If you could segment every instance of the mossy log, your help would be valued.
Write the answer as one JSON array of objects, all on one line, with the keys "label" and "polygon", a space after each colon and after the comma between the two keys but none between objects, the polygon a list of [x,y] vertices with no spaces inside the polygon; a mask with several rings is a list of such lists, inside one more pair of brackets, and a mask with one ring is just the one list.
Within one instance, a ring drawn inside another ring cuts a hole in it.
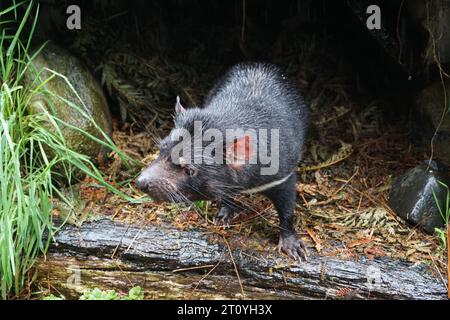
[{"label": "mossy log", "polygon": [[[133,286],[140,285],[144,290],[147,298],[177,299],[182,298],[204,299],[221,298],[242,298],[242,290],[245,298],[254,299],[278,298],[285,299],[446,299],[446,288],[441,279],[433,275],[427,266],[392,260],[388,258],[345,260],[312,254],[307,262],[295,263],[268,251],[263,253],[241,248],[235,239],[229,238],[226,242],[222,236],[195,230],[181,230],[168,226],[148,225],[144,226],[103,219],[77,227],[68,225],[58,232],[46,258],[42,257],[37,264],[37,285],[43,289],[50,289],[53,294],[61,294],[68,298],[77,298],[86,288],[114,289],[119,292],[126,292]],[[233,259],[229,258],[231,249]]]}]

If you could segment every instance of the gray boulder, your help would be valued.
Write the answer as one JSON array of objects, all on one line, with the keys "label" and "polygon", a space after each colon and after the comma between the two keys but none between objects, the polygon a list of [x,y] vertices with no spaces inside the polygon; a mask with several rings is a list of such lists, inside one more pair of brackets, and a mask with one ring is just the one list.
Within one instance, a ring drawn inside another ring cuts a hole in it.
[{"label": "gray boulder", "polygon": [[[110,134],[112,129],[110,111],[103,90],[88,68],[77,58],[65,49],[49,41],[44,48],[33,61],[35,70],[29,70],[25,76],[25,84],[31,84],[35,80],[37,71],[43,81],[53,75],[46,68],[63,75],[67,78],[84,103],[84,110],[106,134]],[[56,115],[60,119],[104,141],[102,135],[92,122],[82,116],[80,112],[60,99],[56,99],[51,95],[38,95],[34,97],[29,106],[30,113],[41,112],[45,109]],[[67,127],[63,126],[61,130],[67,144],[71,149],[95,159],[100,153],[105,151],[101,144],[95,142],[82,133]],[[46,88],[51,92],[81,107],[81,103],[73,91],[63,78],[56,76],[45,84]]]},{"label": "gray boulder", "polygon": [[435,228],[442,228],[444,225],[444,221],[438,210],[433,192],[438,200],[440,208],[445,208],[445,201],[447,194],[447,189],[438,182],[441,182],[450,187],[450,181],[447,172],[447,168],[441,164],[435,161],[431,161],[428,166],[428,160],[420,165],[411,169],[394,181],[388,196],[388,203],[392,210],[399,216],[413,225],[418,225],[429,234],[433,234]]}]

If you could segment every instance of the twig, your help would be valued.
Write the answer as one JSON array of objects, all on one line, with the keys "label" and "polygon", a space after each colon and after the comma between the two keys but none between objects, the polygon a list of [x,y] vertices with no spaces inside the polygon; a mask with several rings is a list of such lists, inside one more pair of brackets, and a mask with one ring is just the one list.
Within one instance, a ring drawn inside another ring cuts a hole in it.
[{"label": "twig", "polygon": [[351,156],[353,152],[353,148],[351,144],[348,144],[341,141],[341,146],[339,150],[328,159],[325,161],[316,165],[301,167],[297,168],[297,172],[301,172],[314,171],[324,168],[332,166],[345,160]]},{"label": "twig", "polygon": [[219,266],[222,261],[222,259],[220,259],[215,266],[208,271],[207,274],[200,279],[194,288],[191,293],[188,297],[189,300],[195,292],[198,287],[203,280],[207,277]]},{"label": "twig", "polygon": [[336,191],[332,194],[332,197],[339,193],[342,190],[350,183],[359,172],[359,166],[356,166],[355,172],[353,174],[348,180],[342,180],[334,179],[337,181],[344,182],[344,184]]},{"label": "twig", "polygon": [[242,2],[242,18],[241,35],[241,42],[244,43],[245,39],[245,34],[246,16],[246,1],[244,0]]},{"label": "twig", "polygon": [[401,66],[402,62],[401,62],[403,47],[403,43],[400,34],[399,28],[402,10],[404,2],[404,0],[401,1],[399,8],[397,18],[396,33],[397,39],[399,43],[399,49],[398,62]]},{"label": "twig", "polygon": [[242,20],[241,33],[239,43],[239,47],[242,53],[245,57],[248,57],[248,54],[245,47],[245,34],[246,16],[246,0],[242,0]]},{"label": "twig", "polygon": [[122,274],[128,282],[131,288],[132,287],[135,285],[128,276],[127,274],[121,267],[117,261],[117,259],[112,259],[113,262],[115,266],[119,269],[121,275]]},{"label": "twig", "polygon": [[224,240],[227,246],[229,254],[235,270],[235,272],[237,276],[241,290],[242,295],[245,299],[245,295],[242,283],[237,267],[229,244],[225,237],[223,237]]},{"label": "twig", "polygon": [[434,259],[430,253],[427,254],[430,256],[430,257],[433,263],[433,265],[438,273],[440,277],[443,284],[447,290],[448,292],[448,288],[447,284],[446,284],[443,276],[436,264],[435,260]]},{"label": "twig", "polygon": [[[433,58],[438,68],[441,82],[443,88],[444,100],[444,106],[442,114],[438,124],[434,132],[430,142],[431,153],[429,158],[428,167],[434,155],[434,141],[441,127],[447,113],[447,95],[444,77],[450,77],[442,68],[442,66],[438,56],[439,54],[436,47],[436,42],[433,31],[429,26],[428,29],[429,35],[431,39],[432,49]],[[427,19],[428,25],[430,20],[429,13],[429,4],[428,0],[426,4],[427,12]]]},{"label": "twig", "polygon": [[200,269],[214,267],[214,265],[204,265],[202,266],[198,266],[186,268],[175,269],[171,271],[174,273],[179,272],[182,272],[187,271]]},{"label": "twig", "polygon": [[126,230],[122,235],[120,240],[119,241],[119,242],[113,252],[111,256],[111,259],[114,259],[116,253],[119,247],[121,246],[122,242],[123,239],[125,235],[128,231],[130,227],[129,225]]},{"label": "twig", "polygon": [[146,226],[147,226],[148,222],[149,221],[146,221],[139,230],[134,237],[125,251],[126,254],[130,249],[138,237],[139,235]]}]

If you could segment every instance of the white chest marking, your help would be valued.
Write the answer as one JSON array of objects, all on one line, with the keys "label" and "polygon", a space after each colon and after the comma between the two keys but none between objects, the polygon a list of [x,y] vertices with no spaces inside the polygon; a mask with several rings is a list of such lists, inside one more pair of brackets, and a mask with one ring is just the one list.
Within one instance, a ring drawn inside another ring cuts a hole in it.
[{"label": "white chest marking", "polygon": [[241,191],[241,193],[246,194],[252,194],[261,192],[272,188],[283,183],[289,179],[293,173],[292,171],[290,174],[283,178],[278,180],[273,181],[269,183],[259,186],[249,189]]}]

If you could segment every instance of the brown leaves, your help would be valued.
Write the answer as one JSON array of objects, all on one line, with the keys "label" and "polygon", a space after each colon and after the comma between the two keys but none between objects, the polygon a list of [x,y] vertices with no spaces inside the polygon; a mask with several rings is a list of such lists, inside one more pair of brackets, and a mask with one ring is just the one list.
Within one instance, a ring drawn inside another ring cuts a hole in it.
[{"label": "brown leaves", "polygon": [[314,241],[316,250],[320,253],[321,252],[323,247],[320,239],[319,238],[311,228],[307,228],[306,230],[308,234],[311,238]]},{"label": "brown leaves", "polygon": [[181,229],[185,229],[190,226],[198,224],[198,223],[200,219],[198,213],[192,210],[186,210],[188,211],[183,211],[178,214],[173,221],[175,226]]},{"label": "brown leaves", "polygon": [[370,238],[365,238],[361,239],[357,239],[349,242],[347,245],[348,248],[354,248],[354,247],[370,243],[374,239]]},{"label": "brown leaves", "polygon": [[[90,203],[99,202],[99,201],[103,202],[105,201],[107,196],[108,196],[108,191],[106,188],[99,185],[98,181],[88,176],[86,176],[84,180],[82,182],[80,186],[80,193],[82,200],[86,200]],[[108,183],[114,185],[113,181]]]},{"label": "brown leaves", "polygon": [[341,141],[341,147],[327,159],[324,161],[316,165],[299,167],[298,172],[315,171],[323,168],[330,167],[339,163],[350,157],[353,151],[353,146],[350,144]]}]

